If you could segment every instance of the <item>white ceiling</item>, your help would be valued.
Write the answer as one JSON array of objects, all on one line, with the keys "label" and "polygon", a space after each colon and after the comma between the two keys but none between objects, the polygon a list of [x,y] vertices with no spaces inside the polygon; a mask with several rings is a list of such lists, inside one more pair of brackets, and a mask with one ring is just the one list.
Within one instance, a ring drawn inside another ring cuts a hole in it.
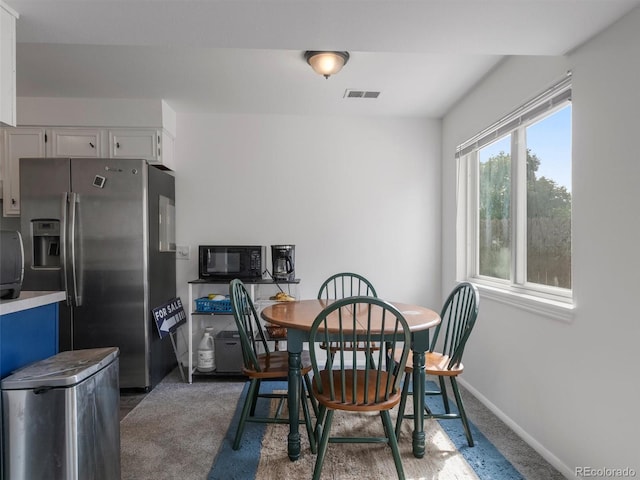
[{"label": "white ceiling", "polygon": [[[419,116],[439,118],[506,55],[562,55],[568,53],[640,4],[637,0],[273,0],[3,0],[20,14],[18,25],[17,66],[18,96],[165,99],[177,112]],[[326,80],[313,72],[303,59],[304,50],[349,50],[352,58],[340,73]],[[377,99],[343,99],[345,89],[381,91]]]}]

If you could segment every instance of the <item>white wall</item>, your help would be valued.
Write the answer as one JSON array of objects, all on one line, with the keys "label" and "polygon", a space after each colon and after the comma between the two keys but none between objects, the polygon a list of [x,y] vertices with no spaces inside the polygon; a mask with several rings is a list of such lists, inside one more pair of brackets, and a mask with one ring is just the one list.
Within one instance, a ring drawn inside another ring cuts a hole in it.
[{"label": "white wall", "polygon": [[121,127],[141,127],[164,128],[175,136],[175,113],[163,100],[144,99],[88,98],[48,97],[17,97],[18,125],[23,126],[35,125],[44,126]]},{"label": "white wall", "polygon": [[197,277],[197,245],[202,244],[255,244],[267,246],[270,260],[270,244],[296,244],[296,276],[301,278],[300,291],[302,297],[313,298],[324,278],[339,271],[356,271],[370,278],[382,298],[432,305],[440,304],[440,142],[440,121],[420,119],[396,119],[242,115],[179,115],[177,119],[176,157],[177,243],[191,247],[191,261],[178,261],[178,295],[188,298],[186,282]]},{"label": "white wall", "polygon": [[481,302],[479,321],[466,351],[464,382],[566,475],[573,476],[576,467],[613,468],[633,467],[639,475],[638,438],[640,415],[636,406],[640,395],[638,379],[640,326],[637,304],[637,273],[640,269],[640,226],[638,211],[638,186],[640,179],[640,159],[633,142],[638,136],[640,104],[640,7],[609,29],[565,58],[512,58],[503,63],[445,117],[443,127],[443,289],[450,289],[456,274],[455,243],[455,147],[561,77],[570,68],[573,72],[573,281],[577,309],[571,323],[543,317],[484,298]]}]

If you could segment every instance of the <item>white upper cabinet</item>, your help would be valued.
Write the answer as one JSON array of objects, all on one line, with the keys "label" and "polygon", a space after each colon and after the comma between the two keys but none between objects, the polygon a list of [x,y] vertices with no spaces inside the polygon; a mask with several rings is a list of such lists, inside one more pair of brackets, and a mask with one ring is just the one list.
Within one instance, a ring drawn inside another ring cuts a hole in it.
[{"label": "white upper cabinet", "polygon": [[31,127],[0,128],[0,178],[2,182],[3,216],[16,216],[20,214],[19,179],[19,157],[67,157],[94,158],[98,157],[146,159],[151,164],[173,170],[173,158],[174,138],[167,132],[159,129],[147,128],[121,128],[117,129],[69,127],[65,128]]},{"label": "white upper cabinet", "polygon": [[[115,99],[47,98],[22,97],[18,99],[21,126],[0,128],[0,183],[4,216],[20,216],[19,175],[19,158],[24,157],[129,158],[141,158],[158,167],[175,170],[174,148],[176,125],[175,113],[164,101]],[[4,8],[5,4],[0,0],[2,14],[1,49],[3,62],[6,48],[5,35],[10,30],[5,28],[5,14],[10,11]],[[0,123],[4,122],[5,100],[3,96],[1,105],[2,115]],[[3,63],[2,92],[5,90]],[[16,16],[9,22],[14,27]],[[15,105],[15,90],[11,105]],[[11,114],[15,118],[15,107]]]},{"label": "white upper cabinet", "polygon": [[16,20],[19,15],[1,0],[0,1],[0,125],[4,125],[15,126],[17,121],[16,114]]},{"label": "white upper cabinet", "polygon": [[59,129],[51,129],[51,150],[47,155],[55,157],[104,157],[102,144],[104,132],[100,129],[83,129],[79,128]]},{"label": "white upper cabinet", "polygon": [[171,169],[173,168],[173,139],[168,133],[161,130],[151,129],[109,129],[109,156],[113,158],[144,158],[152,164],[161,165]]},{"label": "white upper cabinet", "polygon": [[45,128],[9,128],[4,130],[2,138],[3,142],[2,148],[3,208],[3,212],[4,216],[16,216],[20,215],[20,196],[19,163],[19,158],[36,157],[45,157]]},{"label": "white upper cabinet", "polygon": [[109,134],[110,156],[114,158],[144,158],[150,161],[157,161],[158,157],[159,133],[155,130],[133,129],[122,129],[118,130],[109,130]]},{"label": "white upper cabinet", "polygon": [[152,99],[52,98],[18,97],[18,106],[20,113],[20,126],[42,126],[50,132],[46,156],[98,157],[111,158],[142,158],[159,167],[175,170],[174,146],[176,135],[176,114],[165,101]]}]

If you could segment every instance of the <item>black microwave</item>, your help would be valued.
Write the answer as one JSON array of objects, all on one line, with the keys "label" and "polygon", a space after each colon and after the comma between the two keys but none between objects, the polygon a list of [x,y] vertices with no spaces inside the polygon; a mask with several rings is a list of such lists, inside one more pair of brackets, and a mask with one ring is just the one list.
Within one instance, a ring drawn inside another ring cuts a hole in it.
[{"label": "black microwave", "polygon": [[262,278],[262,275],[265,270],[266,254],[266,247],[262,246],[239,246],[241,245],[227,246],[200,245],[199,248],[199,279],[232,279],[236,278],[248,280]]}]

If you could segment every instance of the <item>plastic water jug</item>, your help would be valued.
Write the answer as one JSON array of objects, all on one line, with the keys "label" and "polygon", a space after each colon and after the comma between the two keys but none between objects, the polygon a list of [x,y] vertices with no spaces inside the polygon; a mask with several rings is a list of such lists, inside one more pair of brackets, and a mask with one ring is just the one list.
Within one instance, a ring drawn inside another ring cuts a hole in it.
[{"label": "plastic water jug", "polygon": [[205,332],[199,345],[198,350],[197,369],[201,372],[212,372],[214,369],[214,339],[209,331],[205,331]]}]

